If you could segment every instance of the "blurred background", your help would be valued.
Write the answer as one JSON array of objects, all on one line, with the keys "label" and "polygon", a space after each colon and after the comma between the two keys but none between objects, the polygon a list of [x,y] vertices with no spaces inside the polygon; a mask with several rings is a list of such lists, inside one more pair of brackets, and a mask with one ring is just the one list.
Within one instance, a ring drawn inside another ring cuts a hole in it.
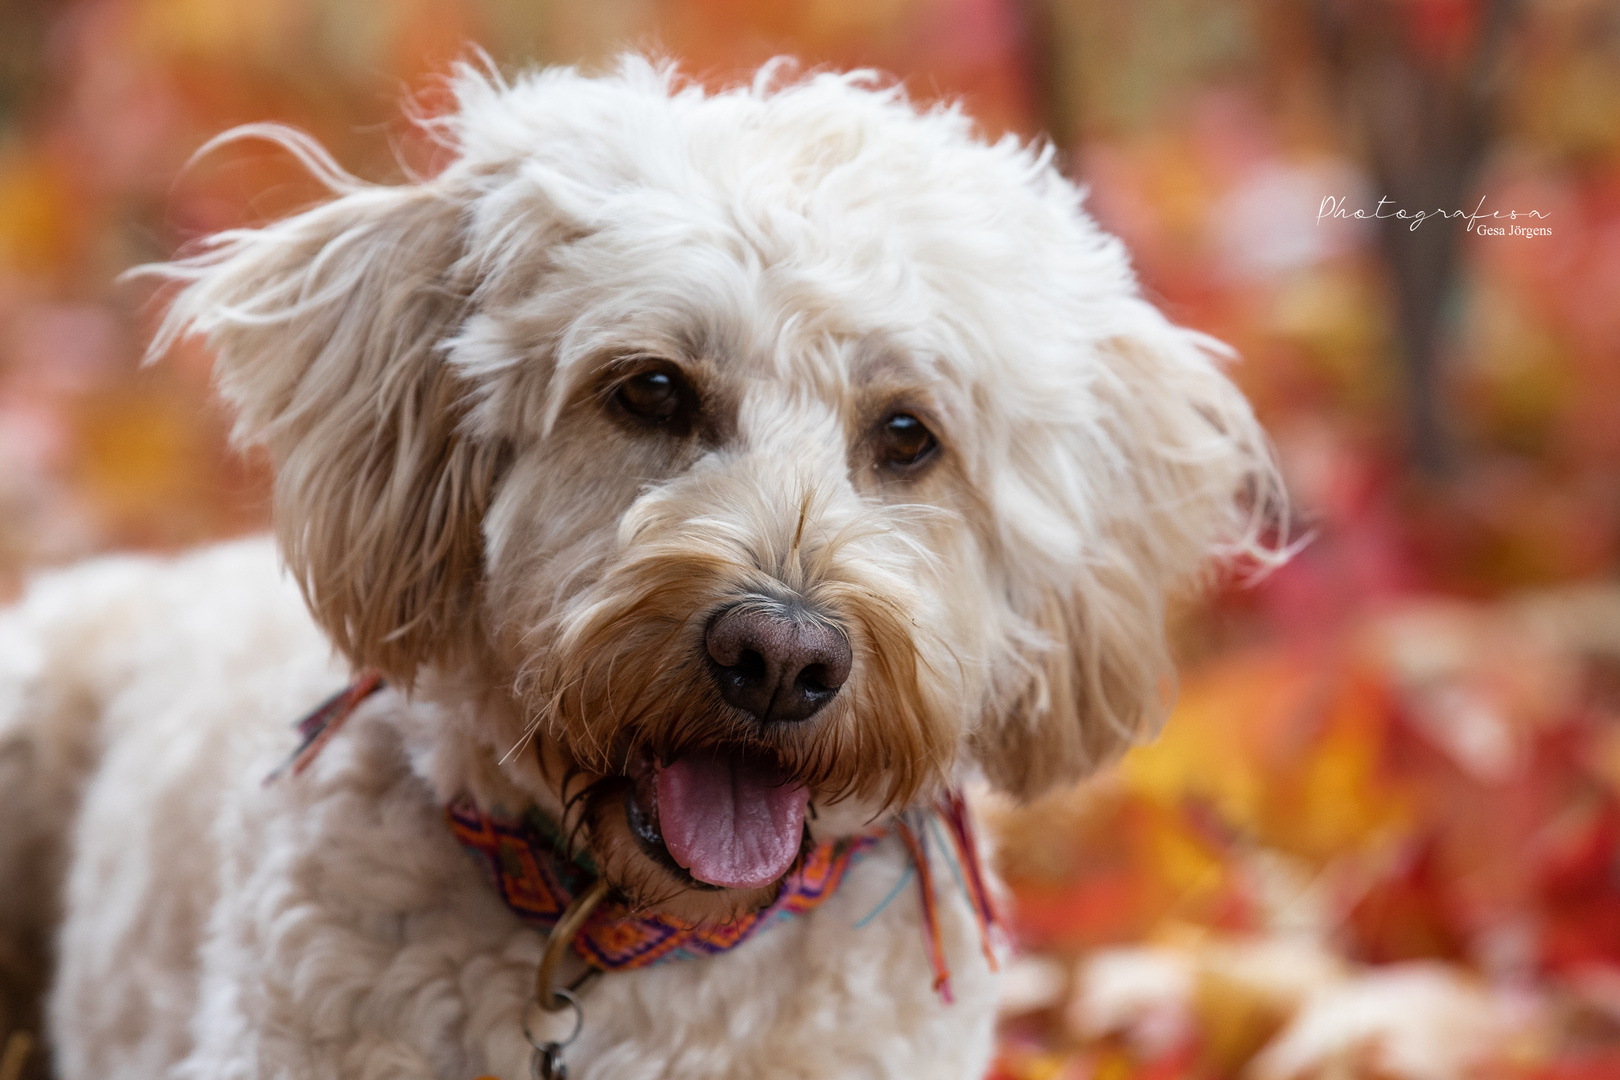
[{"label": "blurred background", "polygon": [[[286,158],[247,144],[186,164],[206,138],[237,122],[279,119],[314,132],[350,170],[380,181],[433,165],[432,147],[399,118],[405,98],[429,113],[445,99],[439,77],[474,44],[503,64],[603,61],[625,45],[665,50],[702,81],[723,85],[772,55],[894,71],[917,98],[962,97],[987,134],[1048,135],[1105,226],[1127,239],[1145,287],[1175,318],[1233,343],[1244,357],[1235,372],[1274,437],[1310,542],[1290,565],[1256,585],[1234,580],[1179,620],[1183,697],[1165,735],[1083,790],[992,813],[1016,949],[996,1076],[1008,1080],[1170,1078],[1610,1078],[1620,1076],[1620,145],[1620,3],[1598,0],[805,0],[0,0],[0,602],[15,595],[30,572],[113,548],[168,550],[265,526],[265,464],[228,451],[204,351],[188,347],[146,369],[138,361],[155,317],[147,291],[115,283],[119,272],[220,227],[266,221],[319,195]],[[1459,220],[1374,221],[1323,215],[1323,208],[1372,211],[1511,211],[1550,236],[1482,235]]]}]

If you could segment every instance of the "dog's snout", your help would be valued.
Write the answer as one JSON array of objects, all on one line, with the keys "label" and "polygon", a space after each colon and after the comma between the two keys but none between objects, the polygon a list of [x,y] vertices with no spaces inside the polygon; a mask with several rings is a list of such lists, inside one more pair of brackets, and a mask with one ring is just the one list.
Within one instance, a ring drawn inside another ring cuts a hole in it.
[{"label": "dog's snout", "polygon": [[849,676],[852,660],[850,645],[842,633],[827,623],[781,611],[740,605],[727,610],[708,627],[705,646],[713,662],[710,671],[726,703],[750,714],[761,723],[796,722],[808,719],[833,698]]}]

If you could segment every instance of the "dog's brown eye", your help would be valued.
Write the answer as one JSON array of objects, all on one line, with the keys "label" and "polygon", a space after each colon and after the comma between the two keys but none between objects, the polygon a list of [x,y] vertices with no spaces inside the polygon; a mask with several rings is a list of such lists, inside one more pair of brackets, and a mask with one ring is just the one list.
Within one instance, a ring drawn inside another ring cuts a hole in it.
[{"label": "dog's brown eye", "polygon": [[643,421],[655,424],[667,424],[680,418],[690,398],[688,387],[678,373],[667,369],[655,369],[634,375],[620,384],[614,396],[616,401],[626,412]]},{"label": "dog's brown eye", "polygon": [[937,440],[925,425],[913,415],[906,413],[895,413],[883,422],[879,435],[878,456],[881,463],[897,471],[907,471],[921,464],[929,458],[938,447]]}]

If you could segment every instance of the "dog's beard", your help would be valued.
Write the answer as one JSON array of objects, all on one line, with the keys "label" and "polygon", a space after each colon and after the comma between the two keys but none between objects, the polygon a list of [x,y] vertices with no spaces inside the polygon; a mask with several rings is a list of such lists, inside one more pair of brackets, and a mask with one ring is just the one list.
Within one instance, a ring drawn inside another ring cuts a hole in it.
[{"label": "dog's beard", "polygon": [[830,583],[804,590],[805,601],[835,614],[848,631],[855,659],[850,679],[823,709],[806,721],[763,724],[723,700],[707,668],[703,631],[715,612],[749,590],[737,585],[735,571],[671,560],[639,565],[638,587],[598,590],[610,598],[579,606],[588,617],[547,621],[522,637],[527,655],[541,659],[522,670],[517,683],[550,782],[565,798],[569,828],[632,903],[706,920],[730,917],[769,902],[809,838],[804,815],[848,799],[876,813],[902,805],[945,778],[956,727],[925,701],[920,655],[912,624],[868,589]]}]

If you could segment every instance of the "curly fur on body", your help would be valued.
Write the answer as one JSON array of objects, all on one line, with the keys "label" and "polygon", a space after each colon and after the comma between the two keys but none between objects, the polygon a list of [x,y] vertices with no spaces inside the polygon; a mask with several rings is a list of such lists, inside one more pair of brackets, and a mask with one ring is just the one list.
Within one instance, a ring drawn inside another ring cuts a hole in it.
[{"label": "curly fur on body", "polygon": [[[709,94],[661,65],[631,56],[601,78],[560,67],[514,78],[460,68],[453,112],[433,122],[454,157],[439,175],[394,187],[357,181],[296,132],[262,127],[331,188],[331,201],[262,228],[227,231],[152,273],[175,285],[154,355],[185,334],[207,337],[240,442],[269,448],[278,546],[248,541],[172,560],[113,559],[43,578],[0,622],[0,819],[0,940],[38,990],[49,967],[48,1033],[63,1077],[527,1076],[522,1019],[542,941],[500,905],[442,825],[441,804],[463,791],[491,811],[538,806],[563,822],[629,902],[693,919],[725,919],[768,903],[775,889],[697,883],[631,831],[624,806],[649,771],[706,752],[765,762],[808,792],[811,839],[856,833],[974,773],[1020,799],[1083,776],[1156,728],[1171,701],[1165,606],[1219,556],[1257,554],[1278,491],[1264,439],[1210,340],[1172,325],[1138,293],[1123,247],[1096,227],[1043,148],[981,140],[957,108],[920,108],[868,73],[792,78],[774,64],[747,86]],[[835,898],[721,956],[600,978],[569,1065],[582,1078],[978,1076],[989,1056],[995,991],[966,902],[942,888],[940,916],[958,1001],[934,996],[911,894],[855,930],[904,872],[906,854],[892,837],[856,866]],[[713,626],[727,612],[756,610],[847,649],[847,663],[808,720],[768,724],[726,695],[714,674]],[[303,776],[263,788],[258,781],[288,748],[287,725],[363,667],[391,681]],[[624,396],[635,379],[677,396],[651,423]]]}]

